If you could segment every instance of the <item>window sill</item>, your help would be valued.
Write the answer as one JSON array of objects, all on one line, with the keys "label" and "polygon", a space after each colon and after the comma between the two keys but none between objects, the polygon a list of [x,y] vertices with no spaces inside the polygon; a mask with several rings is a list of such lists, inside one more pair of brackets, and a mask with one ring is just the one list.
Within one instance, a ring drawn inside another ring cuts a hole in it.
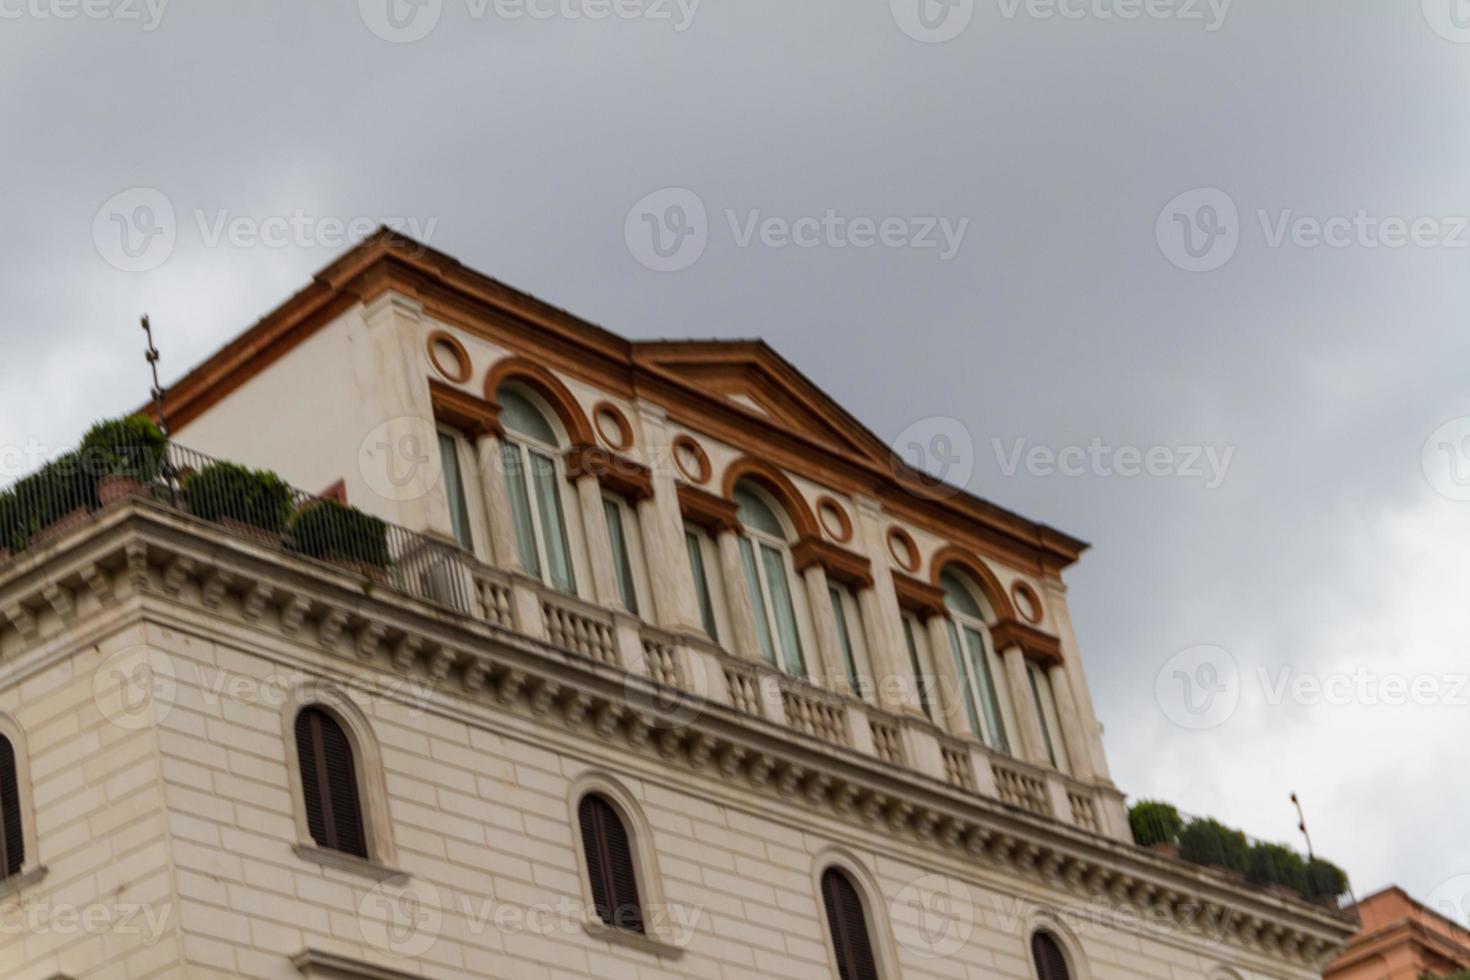
[{"label": "window sill", "polygon": [[47,873],[47,866],[35,866],[0,881],[0,899],[10,898],[43,879]]},{"label": "window sill", "polygon": [[308,948],[293,956],[292,962],[298,971],[306,977],[322,980],[421,980],[418,975],[314,949]]},{"label": "window sill", "polygon": [[583,929],[590,936],[669,960],[681,958],[685,952],[684,948],[667,942],[655,937],[610,926],[600,920],[583,920]]},{"label": "window sill", "polygon": [[301,859],[338,870],[368,878],[378,882],[409,877],[407,873],[375,862],[312,844],[299,843],[293,846],[294,853]]}]

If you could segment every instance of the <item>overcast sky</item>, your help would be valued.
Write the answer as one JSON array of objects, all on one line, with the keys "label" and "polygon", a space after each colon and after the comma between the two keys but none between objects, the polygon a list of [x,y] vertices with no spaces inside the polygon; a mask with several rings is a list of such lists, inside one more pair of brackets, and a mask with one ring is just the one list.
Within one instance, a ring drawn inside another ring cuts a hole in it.
[{"label": "overcast sky", "polygon": [[[0,246],[0,327],[8,370],[0,394],[0,446],[62,446],[94,419],[141,403],[148,388],[135,316],[151,311],[171,379],[270,310],[342,250],[329,220],[402,221],[468,264],[628,336],[763,336],[883,437],[961,431],[952,465],[974,492],[1095,543],[1069,578],[1073,610],[1118,785],[1297,844],[1290,792],[1303,795],[1318,851],[1349,868],[1359,894],[1396,881],[1422,897],[1470,866],[1463,824],[1470,794],[1462,763],[1470,722],[1470,593],[1466,434],[1443,424],[1470,415],[1469,47],[1447,0],[1176,0],[959,0],[919,12],[912,0],[622,0],[606,20],[465,0],[427,0],[389,20],[384,0],[147,6],[140,0],[89,0],[98,18],[59,19],[67,0],[0,0],[0,174],[8,226]],[[1152,454],[1153,475],[1130,475],[1128,454],[1065,452],[1094,446]],[[1428,706],[1394,706],[1391,677],[1415,682]],[[299,212],[301,229],[265,244],[249,236]],[[1321,698],[1281,682],[1302,676],[1328,683]],[[115,214],[131,221],[135,256],[123,251]]]}]

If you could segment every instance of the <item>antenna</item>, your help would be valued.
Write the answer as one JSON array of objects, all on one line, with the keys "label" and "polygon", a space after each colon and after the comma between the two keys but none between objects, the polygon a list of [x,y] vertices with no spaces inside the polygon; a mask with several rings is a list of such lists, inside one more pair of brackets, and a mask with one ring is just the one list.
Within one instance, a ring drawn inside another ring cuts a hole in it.
[{"label": "antenna", "polygon": [[1299,829],[1303,835],[1306,841],[1309,860],[1315,860],[1310,835],[1308,831],[1302,806],[1296,793],[1293,792],[1290,797],[1291,801],[1295,806],[1299,817]]},{"label": "antenna", "polygon": [[150,393],[153,399],[159,426],[166,437],[170,434],[165,414],[164,403],[165,391],[159,380],[158,364],[161,356],[154,343],[149,315],[145,314],[141,317],[141,326],[147,337],[146,361],[150,364],[152,372],[152,387]]}]

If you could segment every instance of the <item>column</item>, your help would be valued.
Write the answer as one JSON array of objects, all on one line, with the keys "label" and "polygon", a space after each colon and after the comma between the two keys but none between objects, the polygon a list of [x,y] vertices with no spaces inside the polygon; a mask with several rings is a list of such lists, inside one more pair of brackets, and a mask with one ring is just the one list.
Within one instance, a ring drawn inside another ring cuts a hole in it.
[{"label": "column", "polygon": [[971,695],[957,661],[948,622],[943,615],[931,615],[926,622],[929,646],[935,674],[937,707],[943,723],[949,732],[958,735],[972,734],[979,739],[981,733],[973,732],[968,707]]},{"label": "column", "polygon": [[680,578],[692,578],[692,571],[688,569],[688,561],[681,548],[677,553],[672,550],[657,502],[653,497],[639,499],[636,505],[639,530],[654,608],[648,611],[648,617],[659,626],[672,630],[678,630],[684,625],[679,610]]},{"label": "column", "polygon": [[604,607],[621,608],[621,598],[606,518],[600,482],[592,473],[583,473],[575,481],[593,582],[594,601]]},{"label": "column", "polygon": [[879,676],[880,705],[887,710],[919,717],[924,716],[916,685],[907,684],[900,687],[891,681],[911,674],[902,625],[902,616],[894,586],[881,506],[874,498],[858,494],[854,499],[856,510],[854,546],[870,560],[874,584],[859,594],[858,599],[862,610],[870,654],[874,659],[873,669]]},{"label": "column", "polygon": [[890,638],[884,635],[882,612],[876,587],[870,585],[859,590],[856,596],[862,621],[862,626],[877,703],[883,710],[897,714],[924,713],[920,699],[916,684],[898,684],[898,680],[909,676],[912,671],[907,652],[907,646],[902,637]]},{"label": "column", "polygon": [[1034,696],[1031,691],[1025,656],[1020,646],[1010,646],[1003,654],[1006,679],[1014,716],[1020,731],[1016,734],[1021,757],[1026,761],[1036,765],[1050,767],[1050,762],[1045,749],[1045,742]]},{"label": "column", "polygon": [[825,568],[819,561],[802,571],[816,635],[817,663],[808,665],[808,671],[816,670],[814,679],[819,686],[845,693],[854,693],[848,680],[845,659],[838,634],[829,591],[829,586]]},{"label": "column", "polygon": [[665,409],[640,399],[637,404],[644,448],[644,463],[651,472],[654,494],[650,507],[639,504],[639,520],[646,536],[650,527],[656,530],[663,546],[664,587],[660,587],[656,573],[649,571],[656,597],[658,624],[668,630],[697,637],[705,637],[701,613],[685,544],[685,530],[678,496],[671,438],[668,434]]},{"label": "column", "polygon": [[1049,668],[1048,675],[1063,736],[1066,743],[1066,753],[1074,777],[1083,781],[1092,781],[1094,774],[1068,672],[1064,663],[1058,661]]},{"label": "column", "polygon": [[1082,727],[1084,737],[1083,746],[1074,755],[1086,751],[1090,760],[1090,769],[1095,780],[1110,781],[1110,771],[1103,745],[1101,727],[1096,716],[1078,644],[1066,601],[1066,586],[1058,580],[1047,578],[1044,583],[1047,613],[1056,624],[1056,634],[1061,640],[1065,668],[1072,681],[1071,691],[1077,708],[1075,715]]},{"label": "column", "polygon": [[506,479],[501,440],[494,432],[485,432],[476,439],[476,449],[494,563],[497,567],[512,573],[524,573]]},{"label": "column", "polygon": [[724,529],[719,532],[717,539],[721,570],[732,631],[732,651],[739,656],[754,660],[764,660],[756,630],[754,609],[750,598],[738,532],[732,529]]}]

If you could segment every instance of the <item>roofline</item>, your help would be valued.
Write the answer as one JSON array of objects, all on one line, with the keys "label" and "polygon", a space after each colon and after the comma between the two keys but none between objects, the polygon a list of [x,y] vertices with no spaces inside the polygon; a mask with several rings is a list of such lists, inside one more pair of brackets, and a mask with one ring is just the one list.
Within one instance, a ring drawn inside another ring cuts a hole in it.
[{"label": "roofline", "polygon": [[[635,355],[655,350],[737,349],[765,359],[806,388],[859,437],[889,456],[888,481],[895,489],[919,496],[958,519],[986,527],[1039,554],[1046,571],[1059,571],[1075,563],[1090,546],[1087,542],[946,483],[941,494],[933,491],[930,478],[909,466],[866,426],[764,340],[657,340],[633,341],[473,269],[425,243],[383,226],[316,273],[310,283],[179,378],[168,390],[163,408],[177,432],[307,337],[355,305],[365,303],[406,279],[424,293],[448,291],[458,300],[513,316],[549,334],[559,344],[607,362],[633,389],[648,370]],[[738,410],[751,421],[777,431],[771,420],[692,385],[680,385],[686,393],[718,411]],[[149,404],[139,410],[153,416],[155,407]],[[812,445],[832,456],[831,448]],[[660,380],[678,382],[666,374]]]}]

